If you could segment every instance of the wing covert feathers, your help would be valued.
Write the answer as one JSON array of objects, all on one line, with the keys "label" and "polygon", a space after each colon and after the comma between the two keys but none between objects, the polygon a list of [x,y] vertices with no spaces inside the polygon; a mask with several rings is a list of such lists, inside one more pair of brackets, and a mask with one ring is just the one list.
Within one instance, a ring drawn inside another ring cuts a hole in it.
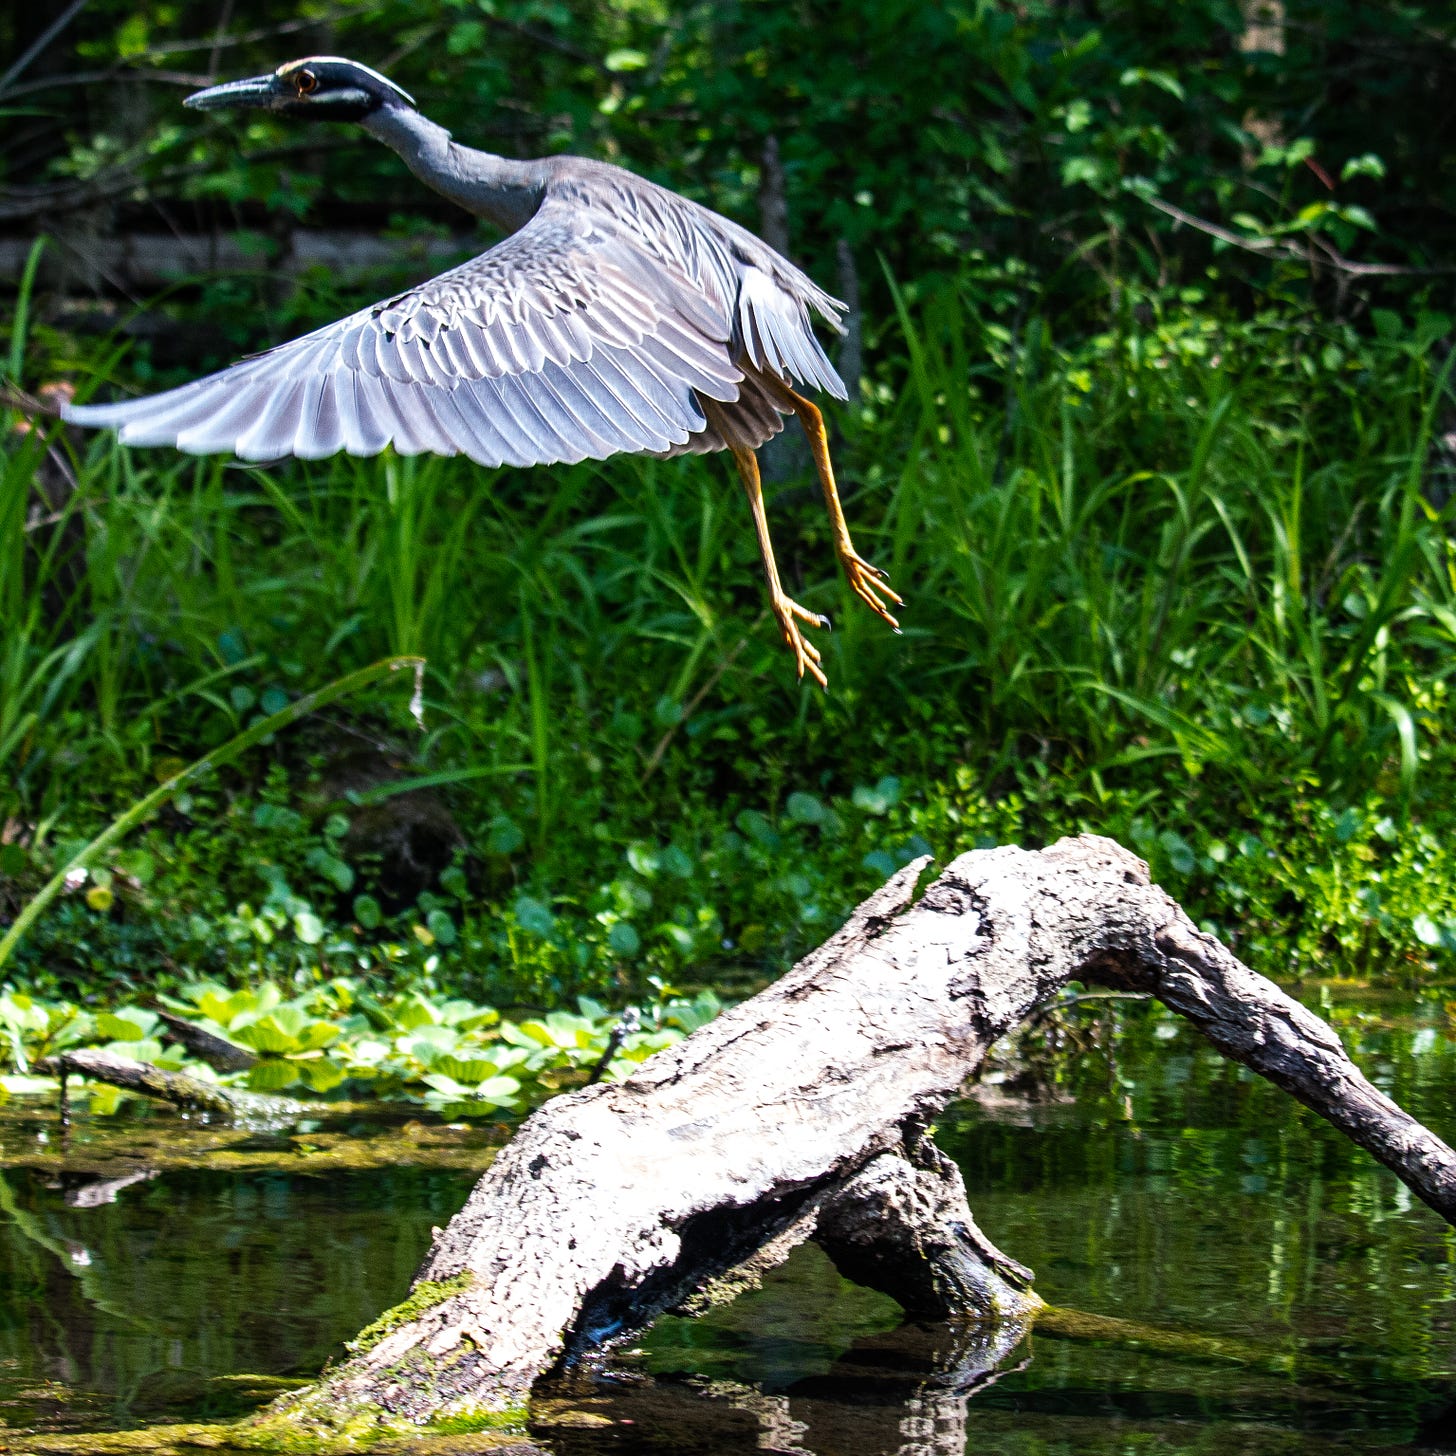
[{"label": "wing covert feathers", "polygon": [[[245,461],[375,454],[392,444],[399,453],[462,454],[487,467],[570,462],[622,453],[673,454],[722,446],[705,419],[699,396],[730,406],[738,401],[763,439],[777,430],[779,413],[760,388],[744,388],[745,375],[761,370],[845,397],[842,385],[812,331],[810,306],[835,324],[835,303],[774,254],[786,281],[735,251],[739,229],[661,190],[640,183],[652,193],[654,217],[631,216],[574,186],[552,193],[527,226],[477,258],[409,291],[212,375],[158,395],[118,403],[68,407],[64,418],[81,425],[116,428],[124,444],[173,446],[191,453],[230,453]],[[721,225],[715,233],[693,225],[695,211]]]}]

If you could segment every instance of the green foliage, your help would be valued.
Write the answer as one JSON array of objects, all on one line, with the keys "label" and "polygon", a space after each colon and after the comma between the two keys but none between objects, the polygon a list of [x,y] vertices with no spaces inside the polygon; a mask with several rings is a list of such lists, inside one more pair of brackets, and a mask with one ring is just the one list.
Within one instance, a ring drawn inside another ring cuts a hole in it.
[{"label": "green foliage", "polygon": [[[629,461],[486,474],[456,459],[347,459],[250,469],[26,431],[0,439],[0,909],[9,918],[94,832],[182,769],[332,679],[389,653],[428,658],[422,732],[394,694],[361,698],[348,716],[269,738],[245,762],[162,793],[157,819],[77,874],[22,948],[14,985],[87,1014],[215,983],[220,996],[276,984],[279,1006],[212,1018],[264,1054],[262,1077],[368,1080],[312,996],[343,979],[365,996],[553,1010],[483,1043],[447,1019],[374,1081],[442,1106],[526,1097],[537,1071],[580,1070],[601,1036],[561,1009],[583,993],[619,1005],[671,984],[751,987],[829,932],[857,899],[914,855],[1093,828],[1134,842],[1177,895],[1263,969],[1444,977],[1452,967],[1450,682],[1456,622],[1447,364],[1452,319],[1429,281],[1391,282],[1391,295],[1308,293],[1309,257],[1359,249],[1388,211],[1428,219],[1401,244],[1419,261],[1443,234],[1449,168],[1401,108],[1428,8],[1288,7],[1283,52],[1240,48],[1243,12],[1215,3],[1084,13],[1050,5],[590,7],[387,4],[341,17],[329,46],[378,60],[384,33],[407,48],[396,74],[463,136],[516,153],[569,147],[619,158],[741,216],[752,216],[766,138],[778,138],[799,251],[821,265],[846,238],[866,286],[868,371],[836,449],[855,538],[908,595],[904,637],[890,637],[839,584],[810,481],[791,479],[771,504],[778,556],[796,598],[833,616],[827,698],[799,690],[763,612],[756,546],[720,460]],[[312,224],[392,191],[388,154],[254,121],[242,132],[176,124],[174,96],[102,115],[105,87],[36,103],[99,107],[46,155],[50,178],[188,194],[203,222],[224,202],[254,223],[282,204]],[[221,358],[259,327],[298,327],[357,302],[317,278],[295,294],[233,280],[193,293]],[[188,4],[158,19],[123,0],[95,0],[68,35],[88,65],[124,55],[131,92],[164,68],[162,22],[187,30]],[[112,378],[119,360],[54,331],[25,283],[9,339],[10,373]],[[406,885],[377,846],[422,801],[449,825],[444,856]],[[1344,47],[1379,32],[1359,99],[1331,107]],[[223,47],[230,74],[277,61],[279,36]],[[1201,208],[1243,247],[1174,222],[1166,207]],[[138,350],[127,377],[155,384],[159,368]],[[294,11],[262,4],[261,33]]]},{"label": "green foliage", "polygon": [[[13,991],[0,995],[0,1032],[12,1072],[0,1079],[0,1090],[15,1093],[49,1090],[54,1084],[29,1074],[36,1060],[75,1047],[99,1047],[128,1059],[251,1090],[300,1096],[413,1100],[445,1117],[496,1116],[521,1110],[566,1086],[579,1085],[603,1062],[601,1075],[610,1080],[625,1077],[649,1055],[675,1043],[719,1013],[720,1003],[710,991],[688,999],[664,986],[658,999],[624,1019],[588,997],[579,998],[577,1013],[558,1011],[518,1020],[505,1019],[496,1009],[455,997],[444,999],[417,991],[377,994],[357,979],[334,976],[288,999],[273,981],[234,990],[214,983],[192,981],[160,1001],[192,1024],[257,1056],[248,1071],[220,1075],[177,1045],[163,1046],[164,1026],[155,1010],[123,1004],[97,1012]],[[97,1087],[93,1110],[110,1113],[118,1105],[113,1088]]]},{"label": "green foliage", "polygon": [[[335,282],[319,272],[301,298],[284,299],[267,265],[292,221],[318,227],[380,211],[380,198],[409,198],[391,225],[403,241],[463,226],[461,214],[409,183],[394,157],[335,128],[306,128],[257,114],[199,122],[177,104],[207,50],[224,75],[251,75],[318,48],[383,65],[461,140],[516,156],[574,151],[622,162],[749,222],[755,218],[766,141],[777,139],[796,248],[825,272],[842,238],[882,303],[873,262],[882,255],[902,278],[957,272],[968,254],[1046,279],[1064,306],[1101,311],[1107,281],[1197,282],[1210,259],[1232,279],[1327,297],[1325,268],[1336,254],[1422,265],[1450,256],[1456,171],[1442,129],[1428,124],[1450,40],[1449,9],[1431,0],[1385,8],[1344,0],[1287,0],[1279,22],[1262,26],[1231,0],[1087,7],[978,0],[931,6],[912,0],[734,0],[691,8],[638,0],[540,5],[533,0],[395,0],[340,8],[257,0],[239,36],[219,34],[213,7],[185,0],[159,11],[130,0],[93,0],[6,98],[20,107],[3,175],[20,216],[53,217],[112,203],[121,222],[155,227],[154,208],[204,227],[247,228],[259,260],[254,275],[209,288],[206,312],[220,353],[269,313],[274,332],[340,306]],[[21,18],[0,19],[0,50],[18,55],[32,34]],[[1168,208],[1208,220],[1217,235],[1183,224]],[[1421,281],[1385,277],[1377,286],[1408,292]]]},{"label": "green foliage", "polygon": [[917,311],[901,303],[911,387],[874,410],[882,436],[911,439],[898,470],[870,469],[889,491],[885,518],[896,543],[891,571],[946,609],[939,622],[909,630],[929,636],[944,672],[980,679],[978,736],[996,743],[1012,727],[1110,769],[1149,755],[1176,756],[1191,775],[1218,770],[1237,792],[1254,796],[1272,776],[1311,771],[1349,793],[1388,755],[1398,756],[1401,788],[1409,792],[1419,765],[1440,751],[1456,621],[1449,493],[1431,480],[1433,419],[1450,405],[1448,371],[1436,346],[1451,333],[1450,316],[1426,313],[1367,342],[1347,326],[1324,328],[1277,310],[1243,321],[1222,318],[1197,292],[1181,300],[1129,297],[1123,326],[1064,348],[1039,317],[1018,336],[968,289],[935,291]]},{"label": "green foliage", "polygon": [[[1455,565],[1432,421],[1450,398],[1437,353],[1450,321],[1433,311],[1382,318],[1374,338],[1272,307],[1243,321],[1200,293],[1126,295],[1116,328],[1063,342],[1019,296],[972,269],[957,287],[907,288],[878,348],[891,361],[848,416],[842,468],[860,548],[910,590],[904,637],[889,636],[833,582],[828,532],[798,482],[775,504],[775,533],[799,600],[834,613],[827,698],[800,691],[761,611],[755,545],[715,462],[623,461],[487,479],[451,460],[328,461],[246,473],[91,439],[76,464],[86,579],[0,536],[1,640],[22,681],[46,684],[11,741],[0,814],[19,830],[0,851],[0,897],[16,907],[94,828],[182,765],[328,677],[406,645],[430,656],[422,734],[393,692],[336,721],[261,744],[244,766],[185,784],[134,839],[80,875],[22,949],[18,983],[52,997],[136,999],[198,979],[305,990],[340,975],[502,1005],[638,1000],[658,981],[747,988],[823,937],[860,897],[914,854],[1090,828],[1134,841],[1197,915],[1223,928],[1263,970],[1320,965],[1425,975],[1450,968],[1450,869],[1421,836],[1447,834]],[[460,832],[455,862],[424,889],[400,890],[361,834],[365,824],[391,824],[417,795],[433,796]],[[4,450],[12,512],[42,466],[31,435]],[[391,766],[360,779],[348,755],[363,740]],[[1252,835],[1276,854],[1212,857]],[[1396,834],[1338,833],[1351,814]],[[70,593],[60,616],[37,607],[45,593]]]},{"label": "green foliage", "polygon": [[[0,940],[0,968],[4,967],[10,953],[28,929],[73,876],[82,875],[109,846],[120,841],[130,829],[198,779],[230,763],[249,748],[306,715],[399,668],[412,668],[419,677],[424,665],[422,659],[402,657],[387,660],[340,679],[291,703],[284,698],[280,706],[190,765],[168,774],[160,786],[120,813],[99,835],[79,848],[28,901]],[[88,894],[88,901],[96,910],[109,908],[112,898],[109,884],[99,883]],[[316,940],[323,933],[315,918],[309,917],[309,935],[299,923],[300,938]],[[314,851],[322,857],[320,863],[343,873],[351,873],[325,851]]]},{"label": "green foliage", "polygon": [[[489,478],[456,460],[384,460],[346,460],[247,472],[89,439],[75,499],[85,514],[85,578],[33,553],[22,530],[0,539],[0,591],[12,688],[3,701],[8,807],[42,817],[87,776],[162,775],[172,759],[221,742],[317,680],[316,663],[342,670],[385,654],[416,650],[431,660],[429,727],[415,754],[417,784],[470,791],[492,822],[487,854],[502,861],[632,792],[660,745],[692,744],[704,775],[735,775],[750,804],[825,782],[876,782],[887,767],[845,745],[864,716],[892,737],[950,717],[993,754],[1014,754],[1025,735],[1112,770],[1148,754],[1176,757],[1188,772],[1221,771],[1245,793],[1272,774],[1310,770],[1343,794],[1370,786],[1393,764],[1403,793],[1441,741],[1455,616],[1447,492],[1434,475],[1432,420],[1449,397],[1437,363],[1449,316],[1388,317],[1373,340],[1273,309],[1241,323],[1198,294],[1127,299],[1118,328],[1063,346],[1039,316],[1018,331],[1007,325],[1023,304],[973,275],[958,289],[919,290],[880,347],[907,360],[903,387],[892,368],[851,420],[846,469],[857,536],[912,592],[905,639],[893,640],[831,584],[828,538],[816,510],[775,511],[780,556],[813,572],[799,594],[838,622],[827,660],[836,693],[793,728],[806,776],[791,783],[782,754],[763,759],[751,746],[795,702],[771,634],[747,630],[760,598],[754,544],[716,462],[619,462]],[[4,454],[10,509],[22,509],[42,457],[28,436]],[[46,592],[68,592],[69,613],[41,612]],[[407,786],[366,790],[361,804]],[[712,700],[685,713],[706,683]]]},{"label": "green foliage", "polygon": [[1377,799],[1340,809],[1301,793],[1253,830],[1231,838],[1206,828],[1159,826],[1140,816],[1129,824],[1128,841],[1151,863],[1162,882],[1212,911],[1204,925],[1253,961],[1284,977],[1318,976],[1335,967],[1345,975],[1402,980],[1418,974],[1422,964],[1439,965],[1449,978],[1456,946],[1456,866],[1445,839],[1426,826],[1398,823]]}]

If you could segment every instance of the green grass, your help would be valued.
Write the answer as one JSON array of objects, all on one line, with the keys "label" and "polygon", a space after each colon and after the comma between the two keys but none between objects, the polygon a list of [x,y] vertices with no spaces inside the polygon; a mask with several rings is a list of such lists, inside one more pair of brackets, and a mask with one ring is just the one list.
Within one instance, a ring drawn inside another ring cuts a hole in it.
[{"label": "green grass", "polygon": [[[135,987],[159,963],[225,975],[322,976],[318,948],[285,933],[301,903],[376,974],[466,979],[482,996],[559,1000],[579,990],[640,993],[649,975],[695,979],[768,975],[923,842],[944,854],[991,836],[1035,840],[1085,826],[1133,840],[1197,912],[1277,966],[1293,952],[1372,970],[1447,966],[1456,942],[1456,874],[1418,846],[1450,827],[1449,681],[1456,642],[1456,567],[1431,436],[1452,395],[1434,352],[1442,320],[1385,321],[1375,338],[1277,311],[1238,321],[1197,298],[1130,301],[1117,327],[1064,346],[1041,320],[1010,331],[969,286],[906,299],[878,337],[885,370],[838,419],[840,469],[857,544],[908,597],[899,638],[853,602],[838,575],[813,483],[790,480],[770,505],[789,590],[836,622],[824,643],[829,695],[798,686],[766,616],[748,514],[722,460],[632,461],[493,475],[456,460],[342,460],[251,471],[79,435],[66,445],[79,483],[59,523],[26,530],[41,453],[35,437],[7,436],[0,466],[0,816],[10,821],[10,904],[82,837],[180,766],[321,684],[386,655],[418,652],[429,660],[423,733],[389,699],[262,751],[254,763],[192,796],[132,847],[153,865],[145,879],[119,869],[104,913],[70,896],[33,938],[23,973],[74,993],[97,977]],[[382,744],[398,776],[445,794],[464,833],[458,888],[396,907],[362,864],[326,874],[348,851],[325,818],[391,792],[384,784],[346,801],[328,787],[341,742],[362,735]],[[249,927],[271,904],[285,927],[266,947]],[[1340,890],[1315,887],[1319,865],[1347,867]],[[451,922],[449,944],[421,934],[435,913]],[[1376,894],[1357,869],[1397,882]]]},{"label": "green grass", "polygon": [[[1007,347],[1005,416],[998,422],[957,381],[975,376],[973,345],[984,333],[952,297],[918,320],[901,316],[913,363],[911,390],[891,408],[888,433],[913,439],[889,507],[900,574],[913,581],[917,598],[946,608],[932,648],[957,696],[977,686],[977,737],[994,746],[1019,733],[1060,745],[1077,760],[1107,771],[1149,754],[1175,756],[1193,773],[1218,769],[1254,801],[1274,770],[1314,772],[1333,790],[1356,791],[1385,775],[1393,753],[1409,790],[1421,756],[1435,750],[1456,622],[1448,507],[1438,511],[1424,495],[1434,411],[1448,392],[1427,354],[1405,339],[1353,357],[1280,319],[1209,334],[1178,325],[1093,341],[1080,360],[1057,354],[1038,325]],[[1272,719],[1281,726],[1282,746],[1244,731]]]}]

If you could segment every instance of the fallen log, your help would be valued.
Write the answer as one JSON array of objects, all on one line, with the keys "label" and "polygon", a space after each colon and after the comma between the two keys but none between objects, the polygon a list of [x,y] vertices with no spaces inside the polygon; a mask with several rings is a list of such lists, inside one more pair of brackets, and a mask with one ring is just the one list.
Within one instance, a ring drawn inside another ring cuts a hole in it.
[{"label": "fallen log", "polygon": [[119,1087],[125,1091],[166,1102],[182,1111],[233,1124],[261,1126],[287,1125],[308,1111],[307,1105],[293,1100],[224,1087],[191,1076],[127,1058],[101,1048],[75,1048],[35,1062],[36,1073],[59,1078],[61,1085],[61,1119],[64,1126],[69,1120],[69,1078],[75,1076]]},{"label": "fallen log", "polygon": [[1146,865],[1111,841],[1086,835],[1035,853],[1007,847],[962,855],[912,904],[925,860],[906,867],[860,907],[838,933],[773,986],[647,1062],[628,1080],[560,1096],[528,1119],[430,1250],[407,1299],[354,1340],[350,1356],[308,1389],[285,1396],[254,1419],[251,1439],[335,1443],[424,1428],[479,1429],[519,1419],[535,1381],[578,1363],[663,1313],[730,1297],[806,1238],[818,1241],[848,1276],[894,1295],[917,1317],[977,1322],[1008,1350],[1043,1306],[1023,1269],[976,1230],[958,1171],[930,1143],[928,1121],[963,1088],[992,1043],[1073,981],[1156,996],[1184,1015],[1228,1055],[1274,1081],[1368,1149],[1448,1222],[1456,1222],[1456,1154],[1365,1080],[1326,1023],[1247,968],[1150,882]]},{"label": "fallen log", "polygon": [[164,1025],[166,1038],[174,1042],[217,1071],[225,1073],[248,1070],[257,1064],[258,1057],[253,1051],[212,1032],[197,1023],[164,1009],[159,1009],[157,1014]]}]

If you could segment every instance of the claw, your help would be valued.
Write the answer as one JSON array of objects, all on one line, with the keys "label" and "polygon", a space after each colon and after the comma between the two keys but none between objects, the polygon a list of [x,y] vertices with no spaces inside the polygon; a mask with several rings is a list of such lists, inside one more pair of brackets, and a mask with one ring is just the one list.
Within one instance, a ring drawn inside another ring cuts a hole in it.
[{"label": "claw", "polygon": [[817,648],[804,637],[795,618],[799,618],[810,625],[825,628],[830,627],[829,618],[808,611],[785,595],[772,600],[771,606],[787,646],[794,654],[798,679],[802,680],[806,672],[823,688],[827,690],[827,679],[821,667],[821,655]]},{"label": "claw", "polygon": [[851,550],[841,551],[841,559],[849,584],[856,595],[890,626],[898,631],[899,624],[882,597],[897,605],[903,605],[903,600],[889,585],[885,573],[864,560]]},{"label": "claw", "polygon": [[811,626],[827,629],[832,627],[830,620],[827,616],[811,612],[785,596],[782,603],[783,608]]}]

